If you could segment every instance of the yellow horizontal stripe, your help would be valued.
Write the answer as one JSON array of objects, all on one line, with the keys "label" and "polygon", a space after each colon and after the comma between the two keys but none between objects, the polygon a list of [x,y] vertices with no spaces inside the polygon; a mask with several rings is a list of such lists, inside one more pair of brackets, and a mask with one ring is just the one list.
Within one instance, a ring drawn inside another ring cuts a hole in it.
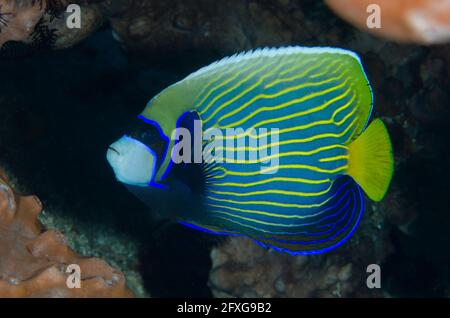
[{"label": "yellow horizontal stripe", "polygon": [[[239,160],[237,159],[233,160],[233,163],[259,163],[264,162],[270,160],[274,158],[278,158],[290,156],[309,156],[324,151],[338,148],[348,150],[348,147],[343,145],[336,144],[334,145],[325,146],[309,151],[301,151],[285,152],[264,157],[260,159],[254,160]],[[226,150],[224,151],[230,150],[226,147],[218,147],[213,150],[217,151]],[[204,153],[210,158],[211,157],[211,153],[213,149],[211,149],[208,154]]]},{"label": "yellow horizontal stripe", "polygon": [[[357,111],[359,103],[354,107],[354,109],[341,120],[337,122],[334,120],[338,113],[344,110],[349,107],[353,103],[356,98],[356,94],[353,94],[351,99],[347,103],[335,110],[331,118],[332,119],[312,122],[307,124],[291,127],[280,129],[276,132],[280,135],[284,133],[295,131],[303,130],[317,126],[331,124],[335,124],[336,126],[340,126],[350,117]],[[243,133],[234,135],[235,136],[215,136],[215,140],[224,140],[237,139],[245,137],[249,137],[254,139],[258,139],[273,135],[271,131],[262,134],[256,135],[252,135],[251,130],[247,130]]]},{"label": "yellow horizontal stripe", "polygon": [[263,215],[271,217],[281,218],[290,219],[303,219],[308,217],[310,216],[300,215],[289,215],[273,213],[263,211],[248,209],[243,209],[224,205],[216,204],[209,204],[207,205],[216,208],[222,208],[243,213],[246,213],[259,215]]},{"label": "yellow horizontal stripe", "polygon": [[311,208],[320,207],[324,205],[330,201],[333,197],[334,196],[331,196],[322,202],[321,203],[307,204],[284,203],[269,201],[261,201],[255,200],[245,201],[241,201],[226,199],[217,198],[212,196],[207,196],[207,198],[214,201],[223,202],[241,205],[264,205],[281,207],[290,208],[302,208],[300,209]]},{"label": "yellow horizontal stripe", "polygon": [[[336,144],[334,145],[325,146],[309,151],[300,151],[284,152],[277,154],[275,154],[258,159],[254,160],[239,160],[237,159],[233,160],[233,163],[258,163],[270,160],[274,158],[278,158],[290,156],[309,156],[324,151],[332,149],[339,148],[346,150],[348,150],[348,146]],[[226,151],[231,151],[235,152],[243,150],[243,147],[227,147],[219,146],[221,147],[211,148],[206,152],[205,151],[205,156],[211,156],[213,150],[216,152],[223,151],[228,152]],[[266,148],[262,146],[257,147],[245,147],[245,151],[259,151]],[[342,120],[347,120],[352,114],[350,113]],[[276,143],[273,144],[276,145]],[[279,144],[282,145],[282,143]]]},{"label": "yellow horizontal stripe", "polygon": [[257,191],[245,192],[220,191],[214,190],[210,191],[210,193],[212,193],[220,195],[228,195],[240,197],[268,194],[276,194],[292,196],[309,197],[314,197],[323,195],[327,193],[328,193],[331,188],[331,184],[328,188],[322,191],[316,192],[307,192],[289,191],[274,189]]},{"label": "yellow horizontal stripe", "polygon": [[[242,160],[236,159],[231,159],[224,158],[224,161],[228,163],[245,164],[258,164],[266,162],[275,158],[280,158],[294,156],[305,156],[305,152],[298,151],[295,151],[291,152],[284,152],[277,154],[272,155],[258,159],[254,160],[246,159]],[[326,161],[321,159],[318,161],[322,162],[326,162]]]},{"label": "yellow horizontal stripe", "polygon": [[207,205],[213,207],[218,208],[222,208],[243,213],[254,214],[259,215],[263,215],[271,217],[281,218],[290,219],[303,219],[311,217],[310,215],[289,215],[273,213],[263,211],[248,209],[242,209],[240,208],[223,205],[217,204],[209,204]]},{"label": "yellow horizontal stripe", "polygon": [[[258,147],[235,147],[233,151],[259,151],[263,149],[275,147],[289,144],[302,143],[314,141],[319,139],[328,138],[339,138],[345,136],[359,118],[355,117],[351,123],[349,124],[345,130],[338,134],[334,133],[328,133],[320,134],[305,138],[299,139],[291,139],[273,143],[265,145]],[[217,147],[216,150],[219,151],[224,149],[224,147]]]},{"label": "yellow horizontal stripe", "polygon": [[[285,232],[275,231],[271,231],[246,224],[240,222],[235,220],[230,219],[226,217],[219,216],[215,216],[220,219],[239,225],[237,226],[248,228],[252,230],[252,231],[256,231],[264,233],[268,233],[272,235],[283,235],[292,237],[292,235],[300,235],[303,231],[298,232],[300,233]],[[268,241],[269,245],[275,243],[272,241]],[[292,243],[290,246],[294,246]],[[298,237],[295,239],[298,240]]]},{"label": "yellow horizontal stripe", "polygon": [[349,159],[349,155],[338,155],[340,156],[336,156],[327,158],[322,158],[318,161],[323,162],[329,162],[341,160],[347,160]]},{"label": "yellow horizontal stripe", "polygon": [[[208,203],[208,206],[215,208],[226,209],[242,213],[261,215],[277,218],[292,219],[306,219],[310,218],[317,217],[330,210],[330,207],[322,209],[312,214],[305,215],[285,214],[273,213],[265,211],[256,210],[250,209],[245,209],[237,207],[233,207],[231,206],[218,204]],[[326,205],[330,201],[332,197],[330,197],[320,204],[320,206]],[[347,202],[350,200],[348,199],[345,201]],[[311,208],[309,205],[307,208]]]},{"label": "yellow horizontal stripe", "polygon": [[266,233],[275,234],[267,230],[261,228],[250,226],[252,225],[244,224],[235,220],[230,219],[225,217],[220,216],[216,216],[216,217],[221,219],[238,225],[239,226],[240,226],[252,229],[253,231],[257,230],[255,231]]},{"label": "yellow horizontal stripe", "polygon": [[214,186],[224,186],[245,187],[250,187],[254,186],[261,185],[273,182],[291,182],[298,183],[315,184],[319,184],[330,183],[331,179],[318,180],[314,180],[299,178],[276,177],[275,177],[273,178],[269,178],[264,180],[248,183],[222,182],[224,183],[214,183]]},{"label": "yellow horizontal stripe", "polygon": [[[223,167],[220,167],[216,170],[220,170],[224,171],[225,175],[243,176],[253,176],[262,174],[267,173],[271,171],[282,169],[303,169],[317,172],[321,173],[334,174],[346,170],[348,166],[346,165],[333,169],[322,169],[314,166],[299,164],[294,164],[292,165],[281,165],[258,170],[250,172],[238,172],[229,170]],[[210,178],[216,178],[214,175]]]},{"label": "yellow horizontal stripe", "polygon": [[[286,224],[270,222],[255,219],[247,217],[236,215],[231,213],[218,210],[213,210],[210,212],[214,213],[221,214],[229,216],[248,221],[260,224],[272,226],[285,227],[298,227],[298,224]],[[232,222],[237,222],[237,221],[229,219],[228,220]]]}]

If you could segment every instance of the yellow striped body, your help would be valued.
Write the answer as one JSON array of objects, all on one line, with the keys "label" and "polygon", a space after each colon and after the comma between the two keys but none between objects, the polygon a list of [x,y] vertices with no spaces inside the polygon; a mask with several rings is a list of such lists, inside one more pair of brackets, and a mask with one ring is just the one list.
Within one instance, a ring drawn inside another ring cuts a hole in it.
[{"label": "yellow striped body", "polygon": [[[223,132],[223,136],[215,137],[215,141],[223,144],[207,154],[212,155],[224,150],[226,161],[219,164],[210,164],[207,168],[205,203],[208,212],[199,219],[184,220],[197,227],[220,233],[242,234],[256,239],[261,244],[293,253],[309,254],[327,251],[343,243],[354,231],[363,213],[363,198],[359,185],[347,174],[351,161],[349,148],[352,143],[363,131],[371,114],[372,102],[372,92],[358,57],[349,51],[326,48],[291,48],[261,50],[229,58],[202,69],[169,88],[170,98],[163,91],[160,98],[151,102],[142,115],[161,124],[162,129],[169,136],[168,129],[176,124],[163,120],[161,100],[170,100],[177,105],[175,114],[163,115],[167,118],[179,116],[185,111],[195,111],[202,121],[204,135],[218,130]],[[166,158],[157,176],[162,176],[170,160]],[[247,154],[252,151],[259,155],[255,158],[243,157],[239,160],[239,154]],[[243,131],[233,135],[226,134],[227,129],[239,129]],[[276,160],[277,165],[268,165]]]}]

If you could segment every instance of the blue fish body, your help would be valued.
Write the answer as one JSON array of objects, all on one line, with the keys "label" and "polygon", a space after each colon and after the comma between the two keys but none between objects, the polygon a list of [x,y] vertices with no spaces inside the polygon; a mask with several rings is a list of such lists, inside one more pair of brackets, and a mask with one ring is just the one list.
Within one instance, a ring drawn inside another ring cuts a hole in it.
[{"label": "blue fish body", "polygon": [[[205,209],[201,213],[187,212],[178,218],[182,224],[216,234],[241,235],[253,238],[261,245],[294,254],[314,254],[328,251],[344,243],[356,229],[364,212],[363,189],[371,199],[378,201],[385,195],[392,175],[392,149],[387,131],[379,119],[366,128],[372,111],[372,91],[359,59],[354,53],[340,49],[291,47],[278,49],[264,49],[230,57],[199,70],[163,91],[152,100],[141,115],[143,120],[157,124],[167,139],[185,112],[194,112],[201,121],[203,134],[230,129],[241,129],[238,134],[215,137],[214,141],[223,145],[209,150],[207,141],[203,146],[204,155],[225,151],[224,162],[202,162],[205,185],[202,198]],[[162,183],[174,165],[170,155],[176,143],[172,140],[155,176],[155,183]],[[238,156],[251,151],[263,155],[255,159]],[[278,162],[275,166],[265,165],[274,159]]]}]

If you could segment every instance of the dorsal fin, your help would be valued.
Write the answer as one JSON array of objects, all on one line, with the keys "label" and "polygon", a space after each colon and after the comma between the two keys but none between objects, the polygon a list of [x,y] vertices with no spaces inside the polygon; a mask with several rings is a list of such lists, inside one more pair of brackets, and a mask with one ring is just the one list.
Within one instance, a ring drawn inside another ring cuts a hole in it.
[{"label": "dorsal fin", "polygon": [[216,71],[232,64],[259,58],[264,57],[286,56],[296,54],[307,54],[330,53],[350,56],[355,59],[360,63],[360,59],[357,54],[351,51],[338,48],[326,47],[312,47],[290,46],[285,46],[287,47],[273,48],[266,47],[248,51],[241,52],[234,55],[225,57],[208,65],[203,67],[186,77],[183,81],[199,77],[208,73]]}]

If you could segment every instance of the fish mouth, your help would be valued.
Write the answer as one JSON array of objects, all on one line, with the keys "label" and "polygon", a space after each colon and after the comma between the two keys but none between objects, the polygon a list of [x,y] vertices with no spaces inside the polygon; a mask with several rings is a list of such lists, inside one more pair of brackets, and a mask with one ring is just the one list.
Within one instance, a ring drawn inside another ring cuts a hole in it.
[{"label": "fish mouth", "polygon": [[120,152],[114,148],[110,146],[109,148],[108,146],[108,150],[110,150],[114,152],[118,155],[120,156]]}]

